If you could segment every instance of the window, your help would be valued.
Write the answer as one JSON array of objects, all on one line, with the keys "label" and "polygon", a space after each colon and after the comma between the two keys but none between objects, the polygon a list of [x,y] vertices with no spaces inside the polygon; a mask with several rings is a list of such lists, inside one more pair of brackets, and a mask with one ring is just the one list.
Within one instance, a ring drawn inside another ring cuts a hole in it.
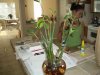
[{"label": "window", "polygon": [[0,17],[1,19],[5,19],[6,18],[7,19],[9,14],[12,14],[14,19],[15,17],[16,19],[15,10],[15,3],[0,3]]},{"label": "window", "polygon": [[39,1],[34,1],[34,19],[37,20],[40,16],[41,18],[42,12],[42,10],[41,5]]}]

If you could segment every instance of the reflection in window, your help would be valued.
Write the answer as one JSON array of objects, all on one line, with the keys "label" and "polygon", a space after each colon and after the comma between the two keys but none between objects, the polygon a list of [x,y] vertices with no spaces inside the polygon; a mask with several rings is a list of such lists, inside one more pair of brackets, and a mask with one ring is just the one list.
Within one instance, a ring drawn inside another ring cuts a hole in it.
[{"label": "reflection in window", "polygon": [[12,14],[14,19],[15,17],[16,19],[15,12],[15,3],[0,3],[0,18],[6,19],[5,18],[7,19],[9,14]]},{"label": "reflection in window", "polygon": [[41,18],[42,12],[42,10],[41,5],[39,1],[34,1],[34,19],[37,20],[40,16]]}]

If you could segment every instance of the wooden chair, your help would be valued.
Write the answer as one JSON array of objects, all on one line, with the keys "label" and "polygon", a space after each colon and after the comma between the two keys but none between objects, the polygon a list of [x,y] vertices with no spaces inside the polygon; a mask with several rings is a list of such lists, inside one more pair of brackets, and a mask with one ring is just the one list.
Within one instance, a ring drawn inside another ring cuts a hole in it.
[{"label": "wooden chair", "polygon": [[0,19],[0,23],[2,27],[2,29],[6,28],[6,23],[4,19]]}]

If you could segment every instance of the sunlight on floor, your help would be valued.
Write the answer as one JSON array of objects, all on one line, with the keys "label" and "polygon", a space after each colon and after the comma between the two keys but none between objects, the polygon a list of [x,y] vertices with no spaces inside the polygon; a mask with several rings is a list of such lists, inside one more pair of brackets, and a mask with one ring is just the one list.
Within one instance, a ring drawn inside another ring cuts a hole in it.
[{"label": "sunlight on floor", "polygon": [[18,35],[18,28],[17,30],[14,26],[12,27],[13,26],[9,26],[5,28],[0,31],[0,75],[26,75],[23,69],[19,63],[16,59],[15,54],[10,41],[12,40],[10,39],[16,39],[16,38]]},{"label": "sunlight on floor", "polygon": [[19,37],[19,30],[13,27],[7,27],[7,28],[0,31],[0,36],[3,38],[11,38],[12,36],[15,37]]},{"label": "sunlight on floor", "polygon": [[0,36],[6,36],[7,34],[7,32],[5,31],[1,31],[0,34]]}]

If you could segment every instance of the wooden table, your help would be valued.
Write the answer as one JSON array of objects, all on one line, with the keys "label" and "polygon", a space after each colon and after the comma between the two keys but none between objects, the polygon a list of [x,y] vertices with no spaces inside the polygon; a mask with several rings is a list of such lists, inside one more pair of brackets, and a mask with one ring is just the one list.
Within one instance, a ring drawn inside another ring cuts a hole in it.
[{"label": "wooden table", "polygon": [[5,19],[6,26],[9,25],[18,25],[19,21],[18,19]]}]

